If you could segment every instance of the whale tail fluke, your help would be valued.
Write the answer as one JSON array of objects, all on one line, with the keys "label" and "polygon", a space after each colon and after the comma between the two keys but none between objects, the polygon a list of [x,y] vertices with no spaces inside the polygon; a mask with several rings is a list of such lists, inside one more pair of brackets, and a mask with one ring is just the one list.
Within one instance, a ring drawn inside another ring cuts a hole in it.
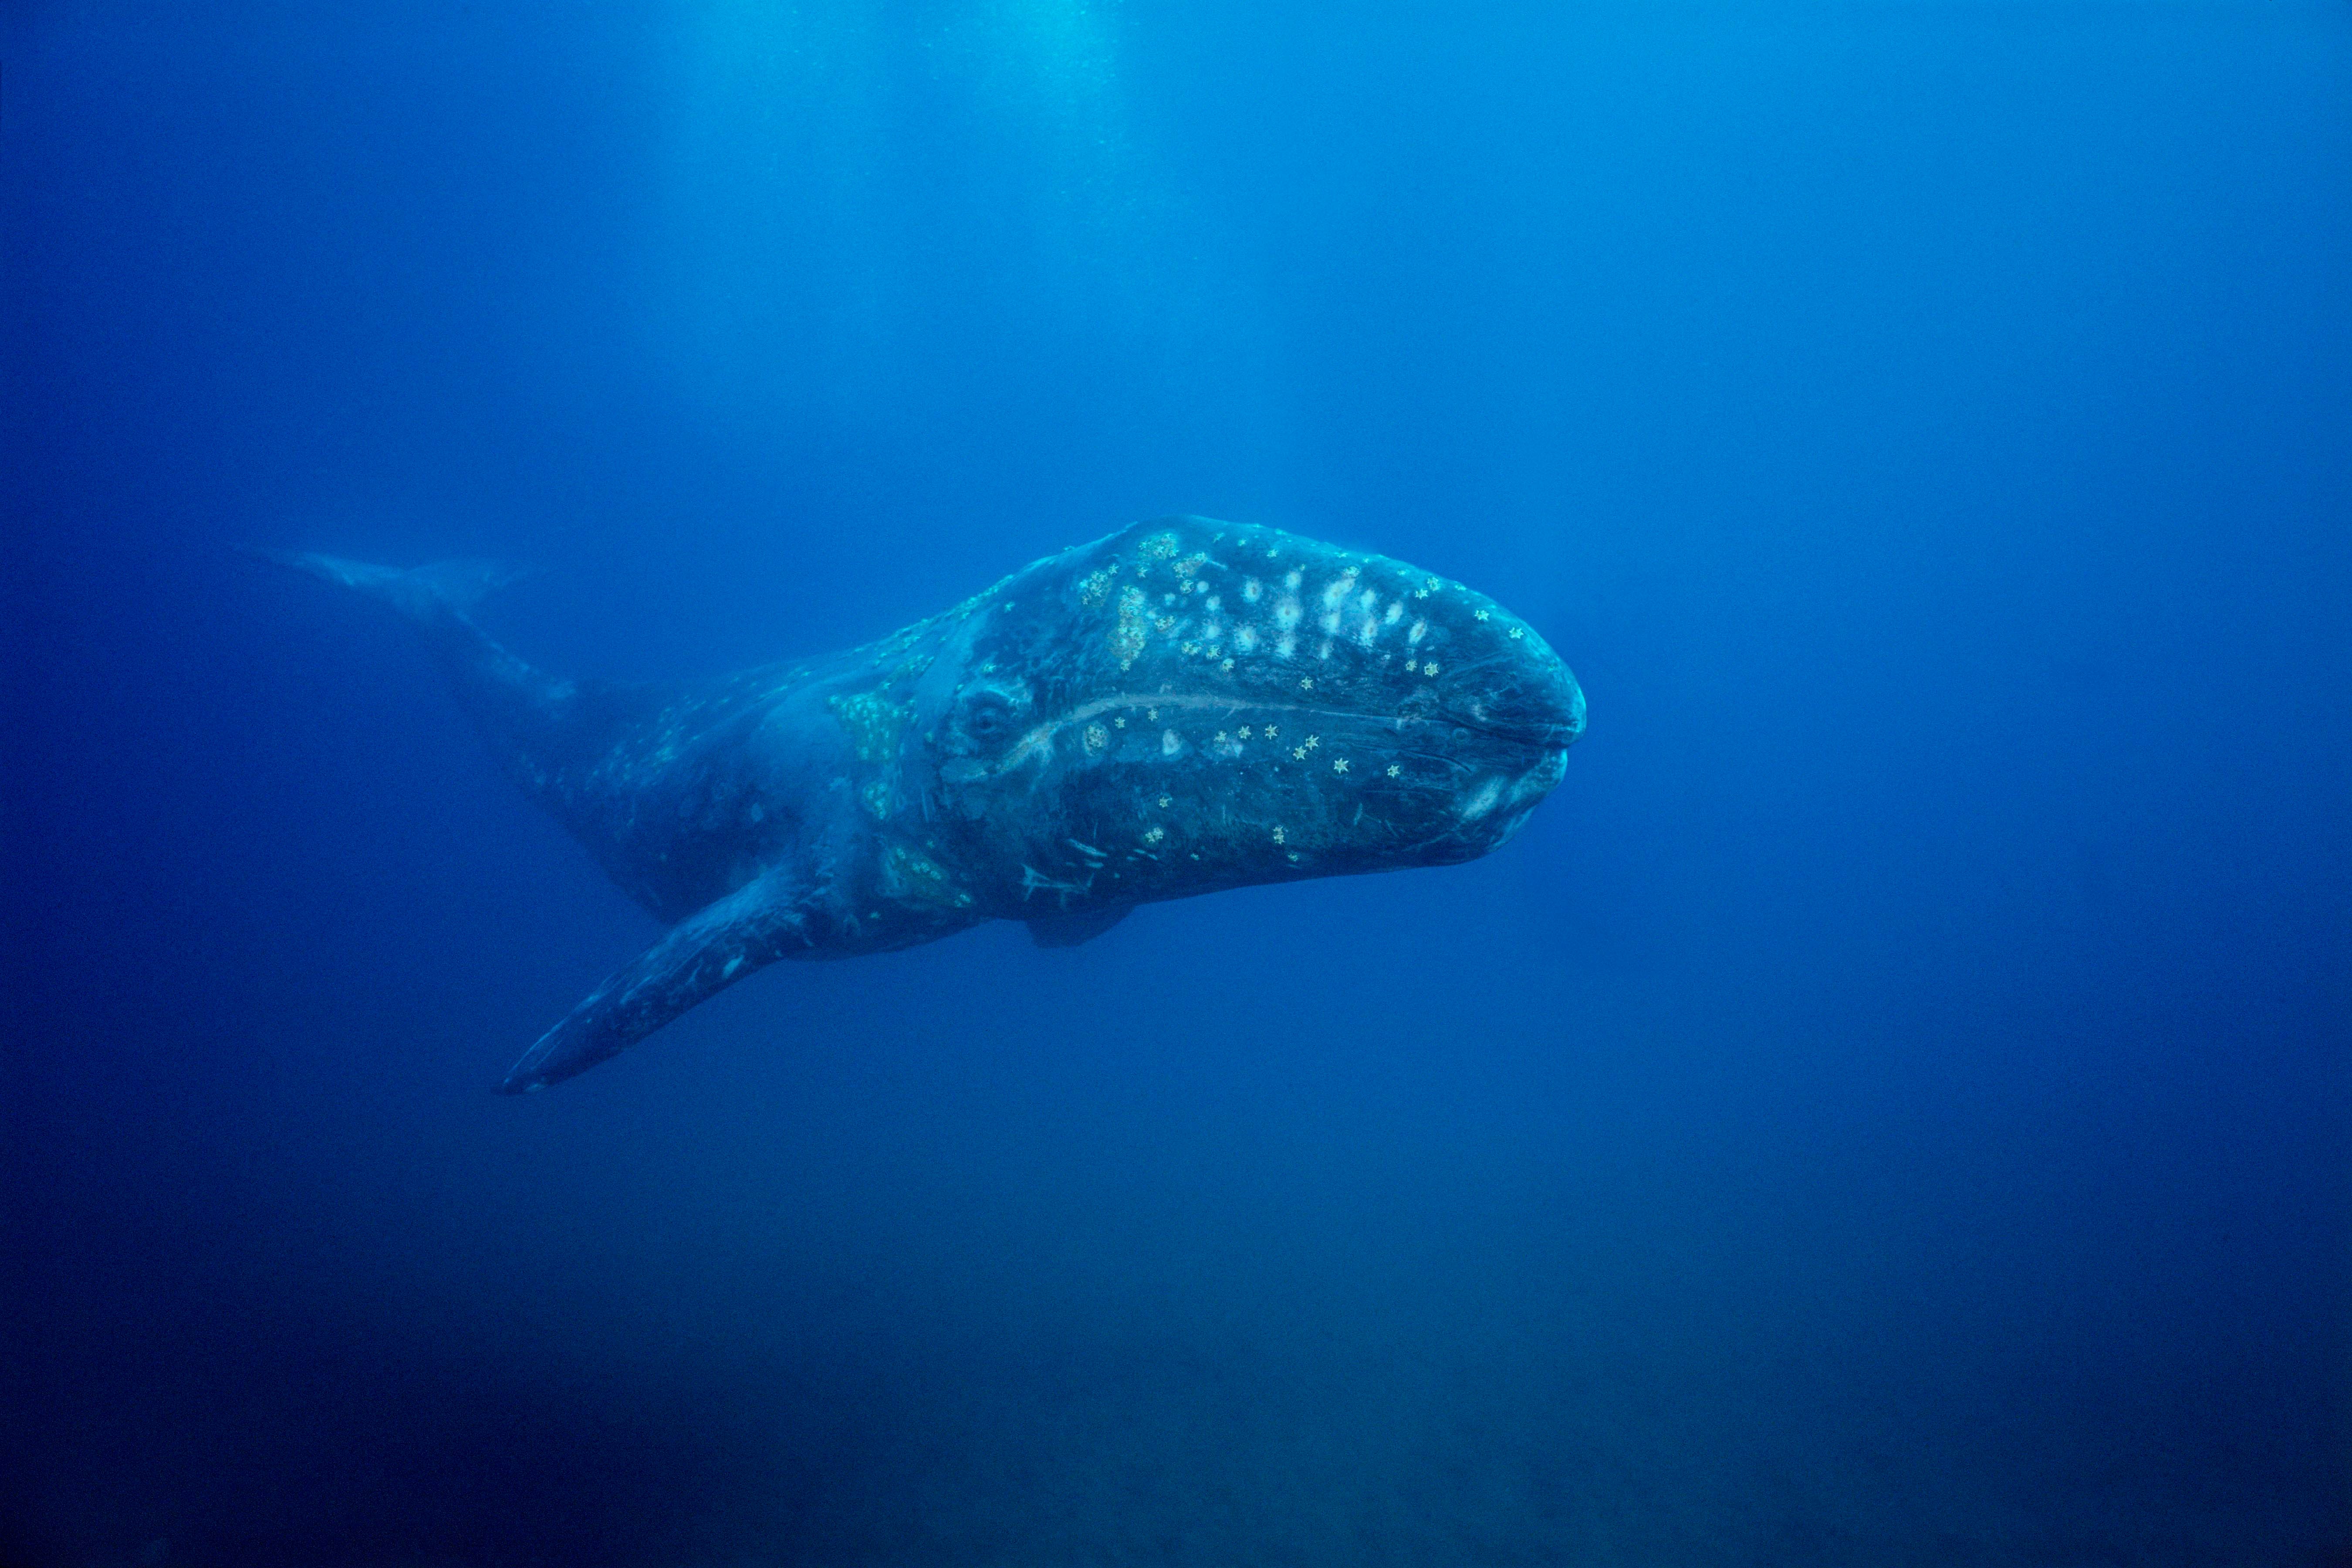
[{"label": "whale tail fluke", "polygon": [[354,590],[388,605],[413,619],[430,622],[445,612],[465,616],[492,592],[534,574],[531,571],[492,561],[467,559],[444,561],[404,570],[323,554],[247,546],[248,554]]},{"label": "whale tail fluke", "polygon": [[459,700],[509,777],[575,834],[609,868],[625,868],[614,819],[593,784],[593,772],[662,700],[657,689],[553,677],[512,654],[478,626],[469,614],[492,591],[536,574],[494,562],[456,559],[412,568],[391,567],[321,554],[247,546],[244,553],[346,588],[388,605],[416,626],[450,677]]}]

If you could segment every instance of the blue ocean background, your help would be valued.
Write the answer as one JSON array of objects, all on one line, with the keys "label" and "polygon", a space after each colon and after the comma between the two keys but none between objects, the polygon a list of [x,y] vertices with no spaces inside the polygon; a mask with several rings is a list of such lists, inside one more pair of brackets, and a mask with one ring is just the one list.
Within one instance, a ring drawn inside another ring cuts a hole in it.
[{"label": "blue ocean background", "polygon": [[[0,1561],[10,1568],[858,1564],[2338,1564],[2352,1547],[2352,8],[2335,1],[1282,5],[1084,0],[303,6],[235,0],[205,7],[37,5],[11,18],[0,78],[5,197],[7,995]],[[1398,556],[1488,591],[1543,631],[1589,691],[1591,731],[1521,839],[1475,864],[1152,906],[1087,947],[1042,952],[1008,924],[882,959],[770,969],[580,1080],[521,1100],[488,1092],[516,1055],[656,929],[498,774],[413,632],[374,606],[236,555],[250,543],[393,562],[487,555],[545,569],[485,609],[493,634],[559,673],[698,675],[863,642],[1129,520],[1179,510],[1257,521]]]}]

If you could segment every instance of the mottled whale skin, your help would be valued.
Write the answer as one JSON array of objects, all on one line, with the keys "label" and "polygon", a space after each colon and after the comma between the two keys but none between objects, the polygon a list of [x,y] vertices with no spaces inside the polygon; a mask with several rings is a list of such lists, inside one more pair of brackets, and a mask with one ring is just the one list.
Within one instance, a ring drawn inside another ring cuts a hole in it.
[{"label": "mottled whale skin", "polygon": [[507,1093],[540,1089],[611,1057],[737,979],[777,959],[857,956],[929,942],[989,920],[1024,920],[1047,946],[1086,941],[1139,904],[1256,884],[1466,861],[1505,843],[1563,775],[1566,752],[1584,729],[1584,699],[1568,668],[1535,631],[1480,594],[1402,563],[1261,527],[1184,516],[1149,521],[1037,562],[962,604],[860,648],[678,686],[564,681],[531,668],[481,633],[468,612],[508,575],[478,562],[397,570],[312,554],[261,553],[388,603],[423,626],[505,770],[592,852],[617,884],[672,929],[530,1047],[499,1087]]}]

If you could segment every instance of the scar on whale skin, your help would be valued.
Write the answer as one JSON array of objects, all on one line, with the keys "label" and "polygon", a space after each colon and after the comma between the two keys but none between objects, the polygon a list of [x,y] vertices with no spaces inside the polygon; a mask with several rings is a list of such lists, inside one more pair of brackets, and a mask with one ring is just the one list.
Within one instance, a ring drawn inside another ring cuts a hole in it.
[{"label": "scar on whale skin", "polygon": [[[481,599],[519,574],[488,562],[447,562],[407,570],[266,549],[253,553],[379,601],[418,626],[508,774],[582,843],[619,886],[668,929],[530,1047],[498,1087],[509,1093],[544,1089],[621,1051],[725,986],[777,960],[856,956],[924,943],[993,919],[1024,920],[1041,945],[1071,945],[1101,934],[1139,905],[1264,883],[1462,862],[1499,847],[1559,782],[1585,721],[1582,691],[1544,638],[1491,601],[1411,565],[1261,527],[1181,517],[1155,520],[1034,562],[970,600],[856,649],[702,680],[657,686],[567,680],[541,672],[490,639],[473,618]],[[1308,604],[1321,627],[1311,676],[1297,670]]]}]

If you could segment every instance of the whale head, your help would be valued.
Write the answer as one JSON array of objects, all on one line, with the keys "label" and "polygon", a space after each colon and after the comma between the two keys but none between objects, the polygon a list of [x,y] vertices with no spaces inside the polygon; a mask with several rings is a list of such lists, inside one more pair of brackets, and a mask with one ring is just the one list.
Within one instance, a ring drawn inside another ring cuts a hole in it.
[{"label": "whale head", "polygon": [[1038,920],[1275,881],[1462,862],[1500,847],[1562,777],[1567,749],[1584,729],[1584,698],[1568,668],[1536,631],[1484,595],[1406,563],[1265,528],[1181,517],[1145,523],[1033,564],[960,609],[955,634],[924,682],[906,761],[924,779],[928,833],[992,915]]}]

